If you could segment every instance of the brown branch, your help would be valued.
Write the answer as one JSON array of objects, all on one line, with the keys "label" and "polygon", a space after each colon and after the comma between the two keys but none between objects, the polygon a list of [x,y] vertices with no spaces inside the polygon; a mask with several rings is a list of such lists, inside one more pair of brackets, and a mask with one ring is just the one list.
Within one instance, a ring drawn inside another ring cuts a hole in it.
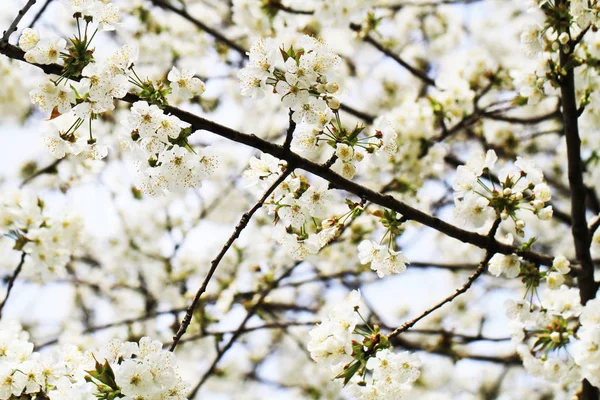
[{"label": "brown branch", "polygon": [[577,259],[582,268],[578,275],[578,283],[580,290],[581,302],[585,305],[588,300],[595,298],[598,287],[594,281],[594,267],[590,251],[590,231],[587,225],[586,212],[586,197],[587,191],[583,179],[583,164],[581,158],[581,140],[579,135],[574,75],[573,69],[567,66],[571,55],[561,52],[560,56],[561,64],[568,72],[560,82],[563,112],[563,121],[567,147],[568,176],[571,194],[572,233],[575,245],[575,251]]},{"label": "brown branch", "polygon": [[283,4],[274,2],[275,3],[270,5],[277,10],[283,11],[287,13],[293,14],[304,15],[314,15],[314,10],[301,10],[292,8]]},{"label": "brown branch", "polygon": [[496,111],[492,111],[482,112],[481,114],[484,118],[494,120],[512,123],[515,124],[532,125],[540,123],[551,119],[560,118],[561,114],[560,111],[554,111],[544,114],[538,116],[530,117],[515,117],[504,115],[500,115],[497,113],[504,110],[498,110]]},{"label": "brown branch", "polygon": [[[388,49],[369,35],[368,34],[362,39],[366,42],[370,44],[376,48],[381,52],[395,61],[410,72],[413,75],[423,81],[426,85],[436,87],[435,81],[426,74],[418,69],[412,66],[405,61],[399,56]],[[358,32],[363,28],[357,24],[351,24],[350,27],[353,31]]]},{"label": "brown branch", "polygon": [[211,264],[210,268],[205,278],[197,292],[185,315],[177,332],[173,338],[173,342],[168,351],[174,351],[180,339],[185,333],[191,322],[193,313],[202,295],[205,291],[220,262],[226,253],[248,224],[251,218],[257,210],[261,208],[263,204],[271,194],[293,171],[293,167],[289,166],[268,189],[255,205],[247,212],[243,215],[234,231]]},{"label": "brown branch", "polygon": [[408,1],[393,5],[383,6],[381,7],[386,7],[392,10],[397,11],[405,7],[427,7],[445,5],[467,5],[483,1],[484,0],[438,0],[436,1],[422,2]]},{"label": "brown branch", "polygon": [[[288,162],[288,164],[318,176],[328,181],[333,187],[352,193],[360,198],[397,212],[409,220],[413,220],[463,242],[485,249],[504,254],[510,254],[515,253],[530,261],[545,265],[551,265],[553,258],[552,256],[532,251],[523,251],[517,247],[501,243],[492,238],[462,229],[411,206],[389,195],[376,191],[345,178],[325,166],[306,159],[280,146],[250,134],[245,134],[188,112],[168,105],[164,111],[173,115],[190,124],[193,130],[206,130],[235,142],[249,146]],[[5,49],[0,49],[0,53],[4,54],[12,58],[23,61],[23,51],[9,44]],[[49,73],[60,74],[62,67],[56,64],[36,66]],[[140,100],[136,94],[129,93],[121,100],[132,103]]]},{"label": "brown branch", "polygon": [[30,22],[29,28],[33,28],[34,26],[39,20],[43,15],[47,9],[47,8],[49,5],[53,0],[46,0],[42,7],[41,8],[35,16],[31,23]]},{"label": "brown branch", "polygon": [[57,172],[57,169],[58,165],[66,158],[61,158],[63,159],[58,159],[53,162],[47,166],[36,171],[32,174],[24,179],[19,187],[23,187],[36,178],[42,175],[47,174],[53,174]]},{"label": "brown branch", "polygon": [[[570,51],[565,52],[561,46],[560,53],[560,66],[567,73],[559,80],[560,88],[564,130],[566,139],[567,151],[568,177],[571,195],[572,234],[574,242],[576,258],[581,266],[577,273],[577,280],[580,291],[580,298],[583,305],[596,296],[598,286],[594,279],[595,270],[590,251],[590,231],[587,225],[586,212],[586,199],[587,191],[583,178],[584,168],[581,157],[581,140],[579,135],[578,120],[579,113],[577,107],[574,67],[570,65],[573,55]],[[581,391],[578,396],[580,400],[591,400],[599,398],[599,391],[588,380],[583,379]],[[557,7],[568,7],[568,0],[557,0]],[[567,34],[570,29],[567,24]]]},{"label": "brown branch", "polygon": [[296,263],[286,271],[277,279],[269,285],[268,290],[265,290],[254,304],[248,311],[246,316],[227,343],[224,347],[219,350],[217,355],[211,364],[209,368],[203,375],[198,383],[192,390],[188,398],[194,398],[201,387],[207,380],[215,370],[217,365],[226,352],[227,352],[242,334],[248,321],[259,309],[262,303],[272,289],[278,286],[280,282],[291,274],[294,269],[300,263]]},{"label": "brown branch", "polygon": [[[244,327],[241,331],[242,334],[256,331],[261,330],[282,329],[286,329],[292,327],[296,327],[313,326],[319,322],[317,321],[290,321],[288,322],[284,322],[264,323],[264,324],[252,327]],[[197,340],[202,339],[208,336],[223,336],[229,334],[235,334],[238,330],[237,328],[236,330],[220,331],[206,331],[206,332],[184,338],[179,341],[180,344]],[[165,345],[170,345],[173,343],[165,343]]]},{"label": "brown branch", "polygon": [[283,146],[283,148],[289,150],[293,139],[293,134],[295,130],[296,126],[296,124],[293,119],[293,115],[294,111],[290,109],[289,112],[289,125],[286,134],[285,140]]},{"label": "brown branch", "polygon": [[439,335],[445,337],[449,337],[461,339],[463,342],[467,343],[479,341],[490,341],[497,342],[508,341],[512,339],[509,337],[499,337],[497,338],[487,337],[480,334],[476,335],[470,335],[454,333],[454,332],[441,329],[411,329],[409,333],[428,335]]},{"label": "brown branch", "polygon": [[[471,285],[484,273],[486,265],[493,255],[492,251],[488,250],[483,260],[472,275],[470,275],[466,282],[452,294],[428,309],[418,316],[397,328],[387,336],[393,338],[406,331],[409,329],[422,319],[443,306],[444,305],[451,302],[456,298],[470,289]],[[488,234],[489,239],[495,236],[501,220],[497,218],[494,223]]]},{"label": "brown branch", "polygon": [[209,34],[219,42],[234,50],[242,56],[242,58],[247,58],[247,50],[240,45],[229,39],[216,30],[208,26],[201,21],[191,16],[186,10],[175,7],[166,0],[151,0],[152,4],[163,9],[168,10],[177,14],[184,18],[203,31]]},{"label": "brown branch", "polygon": [[0,319],[2,318],[2,314],[4,307],[7,302],[10,295],[15,282],[23,267],[25,260],[27,254],[23,251],[19,263],[13,273],[8,279],[8,285],[6,295],[4,299],[0,305]]},{"label": "brown branch", "polygon": [[597,216],[594,220],[590,225],[589,229],[590,233],[589,232],[590,241],[596,231],[600,226],[600,216]]},{"label": "brown branch", "polygon": [[340,104],[340,109],[368,123],[373,123],[376,117],[362,111],[357,110],[354,108],[343,103]]},{"label": "brown branch", "polygon": [[24,16],[29,10],[36,2],[36,0],[28,0],[24,7],[19,11],[17,16],[6,31],[4,31],[2,39],[0,41],[0,48],[4,48],[8,44],[11,34],[16,31],[19,23]]}]

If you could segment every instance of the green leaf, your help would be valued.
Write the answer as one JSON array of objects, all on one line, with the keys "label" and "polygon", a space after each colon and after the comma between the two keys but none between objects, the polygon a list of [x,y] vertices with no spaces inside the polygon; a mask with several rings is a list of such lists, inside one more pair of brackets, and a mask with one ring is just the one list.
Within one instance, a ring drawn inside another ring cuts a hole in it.
[{"label": "green leaf", "polygon": [[346,367],[343,372],[342,372],[333,379],[343,379],[344,383],[344,387],[347,384],[358,371],[361,368],[362,364],[358,361],[354,361]]},{"label": "green leaf", "polygon": [[120,390],[119,386],[116,384],[115,377],[114,373],[110,365],[106,359],[103,365],[96,360],[95,366],[95,370],[86,371],[90,376],[114,390]]}]

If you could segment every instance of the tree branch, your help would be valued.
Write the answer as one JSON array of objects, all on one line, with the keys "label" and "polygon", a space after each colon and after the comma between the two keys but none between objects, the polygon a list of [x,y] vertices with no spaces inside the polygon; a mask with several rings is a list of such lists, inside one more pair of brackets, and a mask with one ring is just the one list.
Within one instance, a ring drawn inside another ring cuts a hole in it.
[{"label": "tree branch", "polygon": [[47,8],[49,5],[53,0],[46,0],[42,7],[41,8],[35,16],[31,23],[30,22],[29,28],[33,28],[34,26],[39,20],[43,15],[47,9]]},{"label": "tree branch", "polygon": [[211,266],[206,276],[188,309],[177,332],[173,338],[173,342],[168,351],[174,351],[179,341],[186,331],[191,322],[193,313],[202,295],[205,291],[220,262],[226,253],[248,224],[251,218],[257,210],[261,208],[263,204],[275,189],[292,173],[294,168],[290,165],[266,191],[256,204],[247,212],[243,215],[235,229],[215,259],[211,262]]},{"label": "tree branch", "polygon": [[[330,182],[335,188],[352,193],[360,198],[397,212],[409,220],[413,220],[463,242],[468,243],[487,250],[504,254],[517,254],[530,261],[545,265],[551,265],[553,257],[548,255],[532,251],[524,251],[517,247],[501,243],[492,238],[459,228],[436,217],[428,214],[393,197],[376,191],[345,178],[333,171],[328,167],[314,162],[303,157],[280,146],[250,134],[245,134],[188,112],[168,105],[164,111],[173,115],[184,121],[189,123],[194,130],[205,130],[238,143],[249,146],[288,162],[288,164],[318,176]],[[4,54],[12,58],[23,61],[24,52],[15,46],[7,45],[5,49],[0,49],[0,53]],[[62,67],[56,64],[36,66],[51,74],[61,74]],[[132,103],[140,100],[136,94],[129,93],[121,100]]]},{"label": "tree branch", "polygon": [[[372,45],[380,51],[387,56],[391,58],[399,64],[406,69],[413,75],[423,81],[426,85],[436,87],[435,81],[426,74],[414,67],[409,64],[396,54],[391,51],[367,34],[363,40],[368,43]],[[350,27],[354,32],[360,32],[361,26],[357,24],[351,24]]]},{"label": "tree branch", "polygon": [[11,34],[16,31],[19,23],[24,16],[29,10],[36,2],[36,0],[28,0],[24,7],[19,11],[17,16],[6,31],[4,31],[2,39],[0,41],[0,48],[4,48],[8,44]]},{"label": "tree branch", "polygon": [[[595,298],[598,287],[594,279],[594,266],[590,251],[590,231],[587,225],[586,212],[586,197],[587,191],[583,178],[584,168],[581,157],[581,140],[579,135],[578,122],[579,113],[577,107],[574,68],[571,64],[572,48],[566,52],[561,46],[560,53],[560,66],[566,73],[559,81],[560,87],[564,130],[566,139],[567,150],[568,176],[571,194],[572,234],[575,246],[576,257],[581,267],[576,274],[580,293],[581,304],[585,305],[590,300]],[[599,391],[588,381],[583,379],[579,400],[591,400],[599,398]],[[556,6],[568,9],[568,0],[559,0]],[[569,33],[569,24],[565,30]]]},{"label": "tree branch", "polygon": [[10,295],[15,282],[23,267],[27,253],[22,252],[21,258],[19,263],[15,270],[8,280],[8,284],[6,296],[0,305],[0,320],[2,317],[2,313],[8,299]]},{"label": "tree branch", "polygon": [[[492,251],[488,250],[483,260],[472,275],[470,275],[466,282],[451,295],[446,298],[435,305],[431,307],[415,318],[403,324],[388,335],[389,338],[393,338],[406,331],[416,324],[418,322],[447,303],[451,302],[457,297],[466,292],[477,279],[484,273],[486,265],[493,255]],[[489,238],[493,238],[495,235],[501,221],[502,220],[496,219],[488,235]]]}]

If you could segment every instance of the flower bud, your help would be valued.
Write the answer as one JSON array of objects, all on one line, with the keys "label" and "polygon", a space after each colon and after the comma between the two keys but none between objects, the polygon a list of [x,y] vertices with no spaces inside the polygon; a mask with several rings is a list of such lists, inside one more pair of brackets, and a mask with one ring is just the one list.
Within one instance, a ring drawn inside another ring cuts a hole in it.
[{"label": "flower bud", "polygon": [[565,280],[564,276],[559,273],[555,272],[549,272],[547,276],[546,277],[546,282],[547,284],[549,289],[554,290],[558,289],[563,284]]},{"label": "flower bud", "polygon": [[547,206],[539,211],[537,215],[540,220],[548,220],[552,218],[553,214],[553,210],[551,206]]},{"label": "flower bud", "polygon": [[339,109],[340,105],[340,101],[333,97],[328,99],[328,104],[331,109],[335,110]]},{"label": "flower bud", "polygon": [[512,196],[514,196],[514,200],[517,201],[521,201],[523,198],[523,193],[521,192],[517,192]]},{"label": "flower bud", "polygon": [[515,224],[518,230],[519,229],[523,229],[525,226],[525,222],[522,220],[520,219],[516,221]]},{"label": "flower bud", "polygon": [[325,85],[325,88],[328,93],[336,93],[339,89],[339,87],[337,83],[334,82],[330,82]]},{"label": "flower bud", "polygon": [[524,236],[524,231],[521,229],[516,229],[516,233],[519,237],[523,238]]},{"label": "flower bud", "polygon": [[541,210],[544,206],[544,202],[543,202],[539,200],[534,200],[530,202],[530,205],[536,210]]}]

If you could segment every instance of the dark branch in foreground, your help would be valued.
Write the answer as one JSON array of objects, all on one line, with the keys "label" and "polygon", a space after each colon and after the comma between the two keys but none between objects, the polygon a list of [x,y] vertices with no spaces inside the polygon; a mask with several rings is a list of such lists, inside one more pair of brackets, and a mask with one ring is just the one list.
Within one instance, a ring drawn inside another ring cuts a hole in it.
[{"label": "dark branch in foreground", "polygon": [[[506,254],[517,254],[528,260],[539,264],[552,265],[553,256],[531,251],[524,251],[520,248],[502,243],[492,238],[473,232],[465,230],[426,213],[403,202],[391,196],[368,188],[345,178],[333,171],[328,167],[309,160],[278,145],[262,139],[254,135],[243,133],[177,108],[168,105],[164,111],[173,115],[184,121],[189,123],[194,130],[205,130],[238,143],[249,146],[283,160],[287,161],[289,168],[299,168],[327,180],[334,188],[352,193],[360,198],[397,212],[404,216],[408,220],[413,220],[458,240],[494,252]],[[23,61],[24,52],[15,46],[9,45],[5,49],[0,49],[1,53],[11,58]],[[47,73],[60,75],[62,67],[56,64],[50,65],[35,65]],[[140,100],[136,94],[129,93],[121,100],[132,103]]]},{"label": "dark branch in foreground", "polygon": [[[578,261],[581,266],[577,274],[577,280],[580,292],[581,303],[585,305],[588,301],[596,297],[598,286],[594,279],[595,269],[590,250],[590,231],[587,224],[586,213],[586,205],[587,189],[584,183],[583,176],[584,168],[581,157],[581,139],[579,134],[578,123],[579,112],[577,108],[577,104],[574,68],[571,63],[573,55],[571,52],[565,52],[561,47],[560,54],[560,65],[566,72],[559,81],[560,85],[564,131],[566,139],[567,150],[568,176],[571,198],[572,234],[575,247],[575,253]],[[592,385],[588,380],[583,379],[579,400],[595,400],[600,397],[599,390]],[[559,0],[556,6],[568,8],[569,4],[567,0]],[[567,33],[571,29],[567,26]]]},{"label": "dark branch in foreground", "polygon": [[29,10],[36,2],[36,0],[28,0],[24,7],[19,11],[17,17],[13,21],[7,30],[3,32],[3,36],[0,42],[0,48],[4,48],[7,45],[11,35],[13,33],[16,31],[19,23],[24,16]]}]

